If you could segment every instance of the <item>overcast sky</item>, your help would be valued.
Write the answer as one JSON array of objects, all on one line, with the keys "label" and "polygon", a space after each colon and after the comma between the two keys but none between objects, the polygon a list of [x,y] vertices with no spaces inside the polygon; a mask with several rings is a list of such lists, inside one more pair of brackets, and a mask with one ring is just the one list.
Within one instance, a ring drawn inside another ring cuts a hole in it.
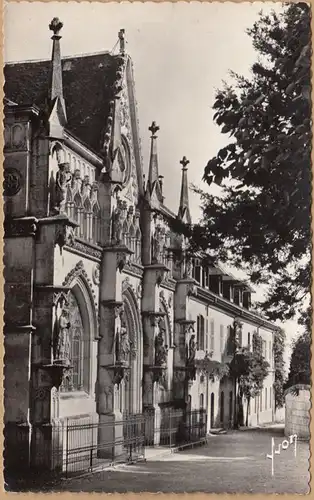
[{"label": "overcast sky", "polygon": [[[144,172],[147,172],[149,156],[149,136],[148,127],[154,119],[160,127],[158,145],[160,174],[164,175],[166,204],[177,213],[180,188],[181,171],[179,162],[184,154],[190,160],[189,171],[189,181],[205,188],[201,181],[204,168],[209,158],[215,155],[226,140],[212,120],[215,90],[221,87],[223,79],[228,81],[228,71],[231,69],[248,77],[252,63],[256,60],[256,55],[246,31],[257,20],[259,11],[281,10],[280,4],[268,3],[160,3],[81,3],[69,2],[29,3],[10,3],[5,6],[5,61],[14,61],[49,58],[51,53],[51,33],[48,28],[51,19],[56,16],[64,23],[61,44],[62,56],[112,50],[118,39],[117,35],[120,28],[126,29],[127,51],[133,60],[144,166]],[[195,222],[200,214],[198,197],[190,193],[191,211]],[[297,327],[293,321],[285,325],[290,337],[295,335]]]}]

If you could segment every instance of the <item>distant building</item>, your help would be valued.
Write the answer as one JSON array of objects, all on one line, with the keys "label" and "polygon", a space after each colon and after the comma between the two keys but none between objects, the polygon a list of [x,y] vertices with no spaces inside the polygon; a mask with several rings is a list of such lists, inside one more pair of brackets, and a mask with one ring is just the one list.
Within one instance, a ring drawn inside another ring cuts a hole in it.
[{"label": "distant building", "polygon": [[[169,221],[176,218],[191,223],[188,194],[187,159],[182,159],[181,194],[177,215],[167,208],[163,194],[163,184],[158,162],[156,123],[151,124],[151,154],[146,180],[142,162],[132,62],[124,50],[124,31],[120,32],[120,51],[117,56],[107,52],[60,59],[60,22],[55,18],[51,24],[53,47],[51,60],[7,64],[5,68],[5,155],[4,178],[5,224],[5,407],[6,447],[8,456],[38,465],[48,462],[53,451],[54,429],[62,422],[76,421],[108,423],[105,433],[99,426],[97,442],[100,446],[107,440],[115,443],[117,426],[126,412],[151,414],[154,428],[151,444],[158,444],[162,423],[169,408],[205,409],[208,415],[207,428],[232,426],[235,400],[233,382],[228,379],[212,382],[197,369],[197,360],[209,354],[214,361],[225,362],[231,359],[228,343],[236,320],[241,320],[239,343],[250,346],[255,330],[263,337],[265,355],[272,366],[260,397],[250,403],[249,424],[271,421],[274,408],[273,325],[250,310],[251,288],[216,266],[204,267],[199,256],[188,262],[184,253],[184,238],[170,230]],[[17,435],[20,441],[18,454],[16,446]]]}]

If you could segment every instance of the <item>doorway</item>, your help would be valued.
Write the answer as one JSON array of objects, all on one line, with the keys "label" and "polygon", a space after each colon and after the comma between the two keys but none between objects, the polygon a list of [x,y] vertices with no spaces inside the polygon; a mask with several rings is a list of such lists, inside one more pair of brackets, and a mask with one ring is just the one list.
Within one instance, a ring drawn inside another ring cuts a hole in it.
[{"label": "doorway", "polygon": [[215,423],[214,420],[214,394],[212,391],[211,395],[210,404],[210,427],[213,428],[214,428]]}]

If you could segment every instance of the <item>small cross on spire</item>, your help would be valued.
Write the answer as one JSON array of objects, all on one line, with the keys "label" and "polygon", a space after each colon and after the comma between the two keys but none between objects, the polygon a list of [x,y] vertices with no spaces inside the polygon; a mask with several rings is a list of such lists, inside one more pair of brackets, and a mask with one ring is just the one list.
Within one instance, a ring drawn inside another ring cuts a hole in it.
[{"label": "small cross on spire", "polygon": [[155,121],[153,121],[151,125],[148,129],[152,134],[152,136],[153,138],[158,131],[159,129],[159,126],[157,126]]},{"label": "small cross on spire", "polygon": [[125,29],[120,29],[119,33],[118,34],[119,39],[120,43],[120,52],[123,56],[125,53]]},{"label": "small cross on spire", "polygon": [[180,163],[182,166],[183,170],[186,170],[187,169],[187,165],[190,163],[188,159],[184,156],[180,162]]},{"label": "small cross on spire", "polygon": [[63,26],[63,23],[58,19],[60,18],[54,17],[49,25],[49,28],[52,32],[53,30],[54,35],[58,35],[61,30]]}]

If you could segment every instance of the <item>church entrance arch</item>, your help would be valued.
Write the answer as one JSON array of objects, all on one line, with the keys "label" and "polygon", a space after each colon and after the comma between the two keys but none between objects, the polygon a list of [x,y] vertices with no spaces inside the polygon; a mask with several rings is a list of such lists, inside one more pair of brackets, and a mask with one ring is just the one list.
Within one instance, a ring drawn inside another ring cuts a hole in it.
[{"label": "church entrance arch", "polygon": [[142,410],[142,394],[141,387],[142,375],[143,357],[142,328],[139,311],[136,298],[131,286],[127,286],[122,295],[124,308],[121,321],[126,329],[130,344],[129,361],[129,372],[120,385],[120,411],[130,413],[140,413]]}]

